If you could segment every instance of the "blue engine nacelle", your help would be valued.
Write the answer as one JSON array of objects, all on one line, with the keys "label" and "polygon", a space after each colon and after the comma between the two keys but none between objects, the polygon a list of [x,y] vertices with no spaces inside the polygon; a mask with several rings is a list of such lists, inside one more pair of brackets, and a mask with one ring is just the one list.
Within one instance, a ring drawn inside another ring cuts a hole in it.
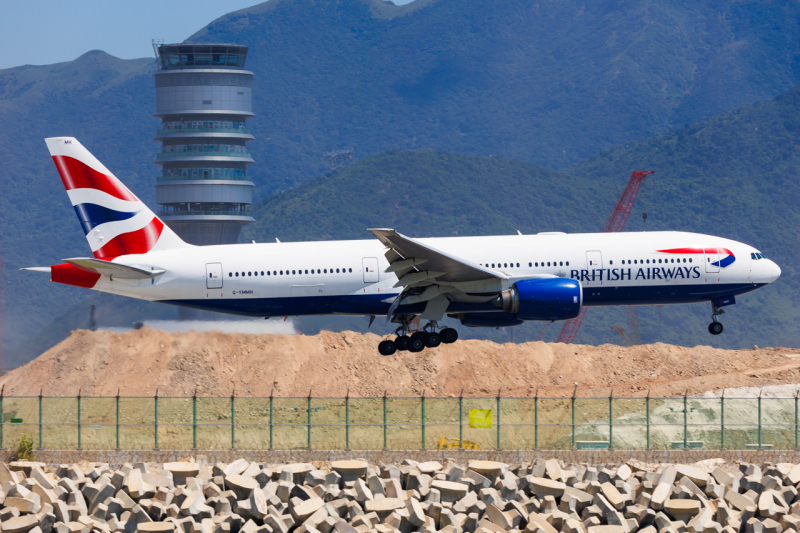
[{"label": "blue engine nacelle", "polygon": [[488,327],[495,328],[515,326],[525,323],[514,315],[510,313],[500,312],[488,312],[486,313],[463,313],[449,316],[460,320],[462,325],[469,327]]},{"label": "blue engine nacelle", "polygon": [[511,289],[502,291],[500,295],[493,303],[503,311],[511,314],[520,320],[564,320],[573,318],[579,315],[582,302],[582,288],[579,282],[570,278],[547,278],[518,281]]}]

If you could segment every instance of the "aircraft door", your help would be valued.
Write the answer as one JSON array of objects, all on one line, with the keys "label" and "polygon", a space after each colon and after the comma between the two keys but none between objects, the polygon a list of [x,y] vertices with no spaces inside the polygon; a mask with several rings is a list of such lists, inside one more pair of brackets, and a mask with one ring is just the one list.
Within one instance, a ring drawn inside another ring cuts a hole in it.
[{"label": "aircraft door", "polygon": [[208,289],[219,289],[223,287],[223,279],[222,268],[221,263],[210,263],[206,265],[206,280]]},{"label": "aircraft door", "polygon": [[708,273],[716,273],[720,272],[719,262],[720,260],[719,252],[717,248],[704,248],[705,262],[705,271]]},{"label": "aircraft door", "polygon": [[378,262],[378,258],[362,258],[363,274],[363,281],[366,283],[374,283],[379,281]]},{"label": "aircraft door", "polygon": [[587,251],[586,254],[587,264],[587,268],[590,272],[594,269],[603,269],[603,264],[602,255],[600,251]]}]

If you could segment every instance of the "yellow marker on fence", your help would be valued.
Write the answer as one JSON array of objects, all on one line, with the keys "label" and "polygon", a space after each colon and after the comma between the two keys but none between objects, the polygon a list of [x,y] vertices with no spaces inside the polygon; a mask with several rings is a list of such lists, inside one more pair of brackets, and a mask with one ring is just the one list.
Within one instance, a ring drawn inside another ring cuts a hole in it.
[{"label": "yellow marker on fence", "polygon": [[470,409],[469,412],[469,428],[492,428],[492,410]]}]

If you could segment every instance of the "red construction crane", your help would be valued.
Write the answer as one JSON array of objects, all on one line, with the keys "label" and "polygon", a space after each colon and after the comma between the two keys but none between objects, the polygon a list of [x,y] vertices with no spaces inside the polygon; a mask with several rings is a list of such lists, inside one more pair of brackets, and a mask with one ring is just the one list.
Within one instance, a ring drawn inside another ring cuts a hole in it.
[{"label": "red construction crane", "polygon": [[[601,232],[621,232],[624,228],[632,209],[642,182],[646,176],[653,174],[653,171],[634,171],[631,176],[627,185],[621,196],[617,202],[611,214],[602,227]],[[571,344],[575,338],[588,308],[583,306],[578,316],[565,322],[559,335],[556,342]]]}]

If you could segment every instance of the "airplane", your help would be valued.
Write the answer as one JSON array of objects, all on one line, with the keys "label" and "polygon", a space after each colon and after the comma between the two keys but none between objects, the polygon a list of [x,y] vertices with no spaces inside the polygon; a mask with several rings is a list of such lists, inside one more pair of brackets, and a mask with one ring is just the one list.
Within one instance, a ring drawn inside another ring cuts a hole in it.
[{"label": "airplane", "polygon": [[[721,237],[676,231],[574,234],[556,232],[476,237],[412,238],[391,229],[368,229],[375,238],[364,240],[194,246],[184,242],[75,138],[57,137],[45,140],[94,256],[68,259],[56,265],[23,269],[49,273],[54,282],[135,298],[186,307],[254,317],[281,317],[336,314],[381,317],[396,325],[395,338],[382,340],[377,349],[384,357],[399,351],[417,352],[459,339],[457,329],[439,325],[446,315],[469,327],[509,327],[529,321],[554,321],[575,318],[583,306],[596,306],[711,303],[712,312],[708,331],[715,336],[724,330],[717,317],[740,295],[770,284],[780,276],[781,268],[752,246]],[[425,325],[410,333],[423,320]]]}]

